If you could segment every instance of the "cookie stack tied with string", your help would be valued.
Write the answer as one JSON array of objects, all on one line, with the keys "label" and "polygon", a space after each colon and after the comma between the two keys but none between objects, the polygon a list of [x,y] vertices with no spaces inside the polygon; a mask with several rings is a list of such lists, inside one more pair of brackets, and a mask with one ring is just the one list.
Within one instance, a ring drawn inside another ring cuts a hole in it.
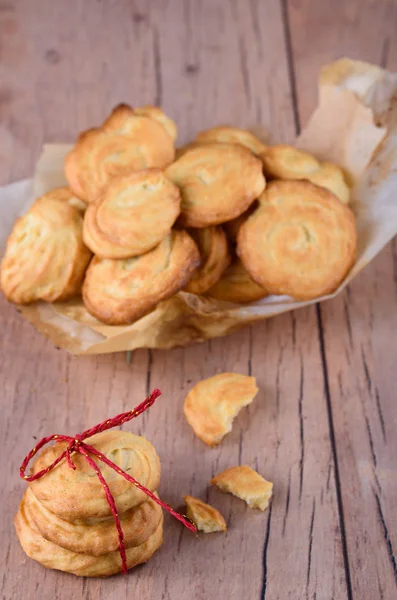
[{"label": "cookie stack tied with string", "polygon": [[[47,567],[83,576],[106,576],[121,572],[122,561],[119,549],[120,538],[107,496],[97,475],[87,462],[84,455],[78,453],[72,455],[71,459],[75,469],[71,469],[66,458],[44,476],[29,483],[15,518],[16,531],[22,546],[27,555]],[[111,468],[98,461],[97,463],[113,497],[124,538],[126,565],[128,569],[147,561],[162,544],[163,534],[163,516],[161,506]],[[145,438],[123,431],[103,431],[86,439],[86,443],[104,455],[154,494],[160,484],[160,461],[153,446]],[[31,474],[36,474],[52,464],[68,447],[67,441],[61,441],[42,450],[34,461]]]}]

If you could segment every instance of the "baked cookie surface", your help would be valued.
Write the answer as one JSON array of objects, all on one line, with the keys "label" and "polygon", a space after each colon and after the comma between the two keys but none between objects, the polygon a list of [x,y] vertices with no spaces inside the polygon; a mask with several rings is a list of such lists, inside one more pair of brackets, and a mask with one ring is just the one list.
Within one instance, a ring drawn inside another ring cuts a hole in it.
[{"label": "baked cookie surface", "polygon": [[244,147],[236,144],[211,143],[210,144],[194,146],[188,149],[171,166],[166,169],[166,174],[174,183],[180,187],[182,196],[181,213],[179,221],[183,226],[199,228],[218,224],[236,217],[243,213],[262,192],[265,186],[265,181],[262,171],[262,162]]},{"label": "baked cookie surface", "polygon": [[91,256],[89,249],[84,245],[82,235],[83,223],[82,216],[78,209],[68,203],[73,194],[57,189],[37,199],[26,214],[18,218],[8,239],[5,253],[1,265],[1,288],[9,301],[19,304],[26,304],[39,300],[50,302],[68,299],[80,293],[83,277]]},{"label": "baked cookie surface", "polygon": [[165,236],[170,233],[171,228],[179,214],[181,200],[179,190],[159,169],[148,169],[113,178],[105,188],[100,200],[89,205],[85,216],[83,234],[85,243],[96,255],[105,258],[126,258],[146,253],[160,243]]},{"label": "baked cookie surface", "polygon": [[224,518],[219,511],[210,505],[193,496],[186,495],[184,498],[187,508],[186,515],[191,521],[196,524],[198,530],[207,533],[225,531],[228,529]]},{"label": "baked cookie surface", "polygon": [[298,300],[309,300],[333,292],[345,277],[355,261],[357,238],[354,214],[330,192],[307,181],[274,181],[269,184],[266,190],[259,200],[259,207],[239,229],[237,251],[244,266],[255,281],[270,293],[288,295]]},{"label": "baked cookie surface", "polygon": [[254,281],[239,259],[235,259],[225,271],[219,280],[206,292],[206,296],[222,301],[243,304],[257,301],[267,296],[268,292]]},{"label": "baked cookie surface", "polygon": [[[60,518],[70,521],[94,518],[111,517],[111,511],[101,484],[97,476],[81,454],[72,454],[72,460],[77,470],[71,469],[65,459],[44,477],[28,483],[37,500],[45,507]],[[145,438],[122,431],[109,430],[95,435],[84,441],[96,448],[152,492],[159,487],[160,475],[160,462],[154,447]],[[99,463],[101,471],[107,482],[114,497],[119,514],[147,500],[147,495],[106,465]],[[67,447],[67,442],[60,442],[41,450],[33,464],[32,472],[36,473],[52,463]]]},{"label": "baked cookie surface", "polygon": [[243,465],[229,468],[215,476],[211,480],[211,484],[215,485],[221,490],[232,494],[246,502],[250,508],[256,508],[263,511],[267,508],[270,499],[272,495],[273,484],[266,480],[249,466]]},{"label": "baked cookie surface", "polygon": [[239,144],[245,147],[259,157],[266,149],[266,145],[247,129],[238,128],[229,126],[219,126],[200,132],[196,137],[196,141],[200,143],[217,142]]},{"label": "baked cookie surface", "polygon": [[[96,556],[81,553],[73,552],[45,539],[41,534],[35,523],[28,506],[23,497],[18,511],[14,519],[15,529],[22,548],[28,556],[46,567],[72,573],[79,576],[94,577],[103,577],[112,575],[122,571],[121,559],[119,550]],[[163,516],[161,516],[160,524],[152,535],[142,545],[126,548],[126,562],[129,569],[149,560],[156,550],[161,546],[163,539]]]},{"label": "baked cookie surface", "polygon": [[220,443],[225,435],[231,431],[234,419],[240,410],[252,402],[258,391],[255,378],[235,373],[222,373],[206,379],[199,381],[190,391],[186,397],[183,408],[186,419],[198,437],[207,445],[214,446]]},{"label": "baked cookie surface", "polygon": [[87,271],[83,287],[83,299],[87,310],[101,321],[110,324],[126,324],[134,321],[151,311],[160,301],[168,298],[185,286],[193,272],[200,265],[200,257],[198,249],[192,238],[184,231],[174,230],[155,248],[142,256],[121,260],[101,259],[95,256]]}]

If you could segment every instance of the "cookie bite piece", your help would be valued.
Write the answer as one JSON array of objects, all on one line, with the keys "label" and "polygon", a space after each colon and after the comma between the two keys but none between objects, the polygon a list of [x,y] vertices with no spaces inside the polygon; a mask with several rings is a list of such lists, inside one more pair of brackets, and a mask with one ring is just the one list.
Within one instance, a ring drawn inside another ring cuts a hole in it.
[{"label": "cookie bite piece", "polygon": [[229,468],[213,477],[210,484],[217,486],[221,491],[230,493],[239,498],[245,501],[250,508],[256,508],[263,511],[268,507],[269,501],[272,495],[273,484],[265,479],[249,466],[243,465]]},{"label": "cookie bite piece", "polygon": [[227,239],[224,230],[219,226],[213,226],[211,227],[196,229],[190,229],[189,233],[197,244],[200,254],[201,260],[201,264],[193,273],[184,291],[195,294],[203,294],[215,284],[220,278],[230,263],[231,259],[228,247]]},{"label": "cookie bite piece", "polygon": [[283,294],[291,296],[297,300],[309,300],[334,292],[353,266],[356,254],[357,235],[354,215],[350,209],[343,204],[329,191],[307,181],[279,181],[271,182],[259,200],[259,207],[240,228],[238,235],[237,252],[244,266],[255,282],[272,294]]},{"label": "cookie bite piece", "polygon": [[88,268],[83,288],[83,301],[88,311],[102,322],[112,325],[118,325],[132,323],[155,308],[159,302],[168,298],[184,287],[193,273],[200,263],[200,255],[196,244],[186,231],[174,230],[165,237],[157,247],[143,255],[132,258],[114,260],[95,257]]},{"label": "cookie bite piece", "polygon": [[1,288],[8,300],[17,304],[27,304],[39,300],[50,302],[69,299],[80,293],[84,274],[91,257],[91,252],[83,242],[83,220],[81,212],[69,203],[73,196],[70,190],[57,189],[38,198],[26,214],[18,218],[8,239],[5,253],[1,265]]},{"label": "cookie bite piece", "polygon": [[262,192],[265,186],[265,181],[262,171],[262,162],[244,147],[236,144],[212,143],[210,144],[194,146],[188,149],[170,166],[166,170],[166,175],[180,188],[182,198],[180,224],[186,227],[200,228],[219,224],[232,219],[243,213]]},{"label": "cookie bite piece", "polygon": [[254,281],[239,259],[235,258],[228,268],[224,272],[221,278],[207,291],[205,295],[211,298],[222,301],[240,304],[244,304],[254,302],[266,297],[269,293]]},{"label": "cookie bite piece", "polygon": [[276,145],[274,146],[268,146],[261,155],[263,162],[265,175],[270,179],[295,180],[307,180],[328,190],[334,194],[343,204],[348,204],[350,200],[350,189],[347,183],[342,169],[335,165],[326,161],[322,162],[318,160],[311,154],[307,152],[288,145]]},{"label": "cookie bite piece", "polygon": [[184,498],[186,506],[186,516],[196,525],[198,530],[206,533],[219,532],[223,532],[227,530],[226,521],[219,511],[210,505],[193,496],[186,495]]},{"label": "cookie bite piece", "polygon": [[148,168],[164,168],[174,160],[175,154],[174,142],[176,134],[176,126],[160,109],[146,106],[141,109],[133,109],[127,105],[123,104],[116,107],[101,127],[91,129],[80,134],[74,147],[65,158],[65,175],[71,189],[82,199],[88,203],[98,200],[104,188],[113,177]]},{"label": "cookie bite piece", "polygon": [[242,408],[250,404],[255,397],[258,391],[255,378],[235,373],[222,373],[198,382],[190,391],[185,400],[183,409],[186,419],[198,437],[209,446],[214,446],[220,443],[226,434],[231,431],[234,419]]},{"label": "cookie bite piece", "polygon": [[181,201],[179,189],[158,169],[148,169],[116,177],[109,182],[99,200],[89,205],[84,220],[83,234],[86,245],[98,256],[102,258],[127,258],[145,253],[157,246],[170,232],[173,225],[179,214]]}]

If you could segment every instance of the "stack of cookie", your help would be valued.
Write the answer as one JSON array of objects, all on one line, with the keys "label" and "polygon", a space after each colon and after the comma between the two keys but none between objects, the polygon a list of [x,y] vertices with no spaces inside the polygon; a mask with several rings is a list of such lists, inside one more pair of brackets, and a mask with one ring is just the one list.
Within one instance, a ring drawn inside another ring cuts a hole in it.
[{"label": "stack of cookie", "polygon": [[9,240],[1,271],[1,286],[8,299],[17,303],[27,303],[39,299],[49,301],[64,300],[80,292],[87,310],[100,321],[112,325],[130,324],[153,310],[159,302],[181,291],[234,303],[249,303],[273,294],[308,300],[333,292],[343,280],[354,263],[357,239],[354,215],[349,208],[350,190],[342,169],[295,148],[283,145],[267,146],[249,131],[231,127],[216,127],[198,134],[194,141],[176,150],[176,125],[161,109],[150,106],[135,109],[120,104],[101,126],[82,133],[65,161],[65,174],[70,187],[52,191],[37,202],[43,205],[56,202],[66,205],[56,223],[43,210],[38,223],[31,211],[17,222]]},{"label": "stack of cookie", "polygon": [[[75,454],[71,457],[77,470],[71,470],[65,459],[44,477],[31,482],[24,495],[15,519],[15,527],[21,544],[27,555],[47,567],[83,576],[106,576],[120,572],[122,567],[117,529],[107,500],[100,481],[81,454]],[[124,537],[128,569],[148,560],[162,544],[163,518],[161,507],[133,485],[103,463],[98,463],[115,501]],[[160,480],[160,462],[154,448],[145,438],[122,431],[105,431],[85,440],[152,492],[158,488]],[[32,472],[37,473],[52,463],[67,447],[67,442],[59,442],[41,451],[33,465]]]}]

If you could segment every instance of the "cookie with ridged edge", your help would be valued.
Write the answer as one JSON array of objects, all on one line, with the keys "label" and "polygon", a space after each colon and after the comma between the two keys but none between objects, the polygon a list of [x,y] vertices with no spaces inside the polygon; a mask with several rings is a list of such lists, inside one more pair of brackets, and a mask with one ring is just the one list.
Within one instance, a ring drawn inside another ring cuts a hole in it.
[{"label": "cookie with ridged edge", "polygon": [[220,279],[206,292],[206,296],[222,301],[243,304],[257,301],[267,296],[268,292],[254,281],[245,268],[239,259],[235,259],[225,271]]},{"label": "cookie with ridged edge", "polygon": [[[92,518],[110,517],[112,514],[102,486],[96,474],[81,454],[73,454],[72,459],[76,469],[71,469],[65,459],[60,462],[58,466],[41,478],[28,483],[38,501],[54,514],[68,521]],[[159,486],[160,478],[160,461],[152,444],[144,438],[124,431],[108,431],[93,435],[84,442],[90,444],[151,491],[155,491]],[[119,513],[123,512],[137,506],[148,499],[146,494],[137,488],[108,466],[98,461],[101,471],[109,486]],[[44,448],[33,463],[32,472],[36,473],[51,464],[67,447],[67,442],[59,442],[54,445]]]},{"label": "cookie with ridged edge", "polygon": [[179,189],[158,169],[148,169],[113,178],[105,188],[100,200],[90,204],[85,215],[83,233],[85,243],[95,254],[103,258],[126,258],[146,253],[160,243],[163,238],[170,233],[172,226],[179,214],[181,201]]},{"label": "cookie with ridged edge", "polygon": [[68,299],[80,293],[84,274],[91,256],[90,250],[84,245],[82,236],[83,222],[81,212],[67,202],[73,196],[69,191],[65,193],[57,189],[37,199],[27,213],[17,219],[7,242],[6,250],[1,265],[1,289],[9,301],[19,304],[26,304],[39,300],[50,302]]},{"label": "cookie with ridged edge", "polygon": [[185,231],[173,230],[157,247],[143,255],[137,257],[117,260],[94,258],[88,268],[83,288],[83,298],[85,306],[90,313],[101,321],[113,325],[127,324],[135,321],[154,309],[159,302],[168,298],[184,287],[194,271],[200,265],[200,256],[197,246],[191,237]]},{"label": "cookie with ridged edge", "polygon": [[186,515],[192,522],[196,524],[198,530],[207,533],[225,531],[227,530],[226,521],[219,511],[212,506],[195,497],[187,495],[184,498],[186,505]]},{"label": "cookie with ridged edge", "polygon": [[306,181],[280,181],[271,182],[259,200],[259,207],[239,229],[237,251],[245,268],[256,282],[273,294],[289,295],[298,300],[309,300],[333,292],[343,280],[354,263],[356,253],[357,235],[354,215],[350,209],[343,204],[329,191]]},{"label": "cookie with ridged edge", "polygon": [[213,226],[208,228],[194,229],[189,230],[189,234],[193,237],[200,251],[201,264],[194,272],[185,289],[185,291],[195,294],[203,294],[217,282],[230,263],[231,259],[228,247],[227,239],[224,230],[219,226]]},{"label": "cookie with ridged edge", "polygon": [[170,123],[164,124],[164,119],[168,119],[165,115],[163,120],[148,107],[135,110],[126,105],[120,105],[115,108],[102,126],[88,130],[80,134],[74,147],[65,158],[65,175],[72,190],[87,203],[98,200],[104,188],[111,178],[120,175],[147,168],[164,168],[173,162],[175,156],[174,137],[175,132]]},{"label": "cookie with ridged edge", "polygon": [[273,485],[271,482],[267,481],[258,473],[250,467],[246,465],[240,465],[234,467],[228,468],[211,479],[211,484],[217,486],[221,491],[230,493],[239,498],[245,501],[250,508],[256,508],[263,511],[268,507],[269,501],[272,495]]},{"label": "cookie with ridged edge", "polygon": [[240,144],[250,150],[255,155],[260,156],[265,151],[267,146],[252,133],[246,129],[228,126],[217,126],[201,132],[196,137],[196,142],[201,143],[221,142],[224,143]]},{"label": "cookie with ridged edge", "polygon": [[[58,545],[71,551],[96,556],[117,550],[119,546],[118,532],[113,517],[101,519],[85,519],[72,523],[59,517],[44,507],[36,498],[29,487],[25,493],[24,499],[27,506],[37,527],[44,538]],[[162,518],[162,508],[149,497],[144,503],[120,513],[119,517],[124,536],[124,544],[126,548],[138,546],[144,543],[155,531],[158,527]]]},{"label": "cookie with ridged edge", "polygon": [[265,175],[271,179],[296,180],[307,180],[315,184],[325,188],[332,192],[343,204],[348,204],[350,200],[350,189],[345,179],[343,171],[340,167],[325,161],[323,162],[318,160],[311,154],[307,152],[288,145],[277,145],[273,146],[268,146],[261,156],[263,162]]},{"label": "cookie with ridged edge", "polygon": [[262,171],[262,163],[246,148],[236,144],[213,143],[204,145],[193,146],[180,156],[166,171],[167,176],[181,189],[182,201],[179,221],[182,226],[198,228],[219,224],[232,219],[243,213],[262,192],[265,186],[265,181]]},{"label": "cookie with ridged edge", "polygon": [[[93,577],[106,577],[122,571],[122,564],[119,550],[114,551],[97,556],[73,552],[45,539],[38,529],[23,498],[14,520],[17,536],[23,549],[28,556],[48,568],[60,570],[80,576]],[[128,570],[142,563],[147,562],[161,545],[163,540],[163,516],[155,532],[142,545],[126,548],[126,558]]]}]

